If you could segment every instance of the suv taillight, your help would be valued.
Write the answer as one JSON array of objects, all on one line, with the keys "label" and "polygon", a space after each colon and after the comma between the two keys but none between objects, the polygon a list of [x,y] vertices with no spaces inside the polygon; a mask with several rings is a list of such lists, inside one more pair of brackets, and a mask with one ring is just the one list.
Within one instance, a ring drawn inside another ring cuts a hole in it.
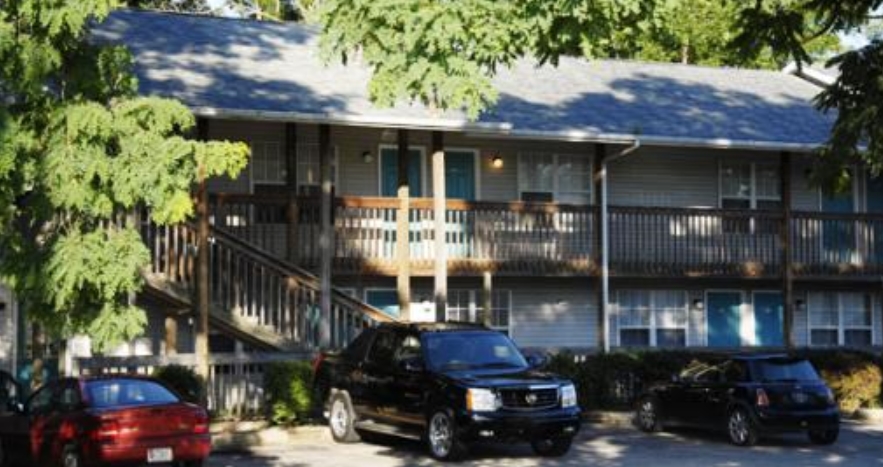
[{"label": "suv taillight", "polygon": [[759,407],[767,407],[771,404],[768,396],[765,390],[759,387],[756,391],[756,405]]},{"label": "suv taillight", "polygon": [[320,352],[316,357],[313,362],[312,365],[313,375],[317,374],[320,367],[323,361],[325,356],[324,354]]}]

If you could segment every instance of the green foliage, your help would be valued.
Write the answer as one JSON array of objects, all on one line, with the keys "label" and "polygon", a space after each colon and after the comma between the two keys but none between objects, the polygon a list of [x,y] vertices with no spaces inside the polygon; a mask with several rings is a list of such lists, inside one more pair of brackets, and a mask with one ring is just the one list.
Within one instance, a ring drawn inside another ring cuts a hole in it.
[{"label": "green foliage", "polygon": [[193,183],[218,174],[236,175],[245,165],[248,153],[246,145],[221,142],[201,143],[186,137],[194,125],[194,116],[181,104],[171,100],[135,97],[137,88],[130,54],[122,47],[96,45],[87,40],[86,25],[103,19],[117,4],[113,1],[12,0],[0,2],[0,139],[0,273],[12,284],[31,316],[44,324],[50,333],[61,336],[88,332],[99,351],[140,334],[146,322],[145,313],[134,305],[134,297],[143,285],[139,274],[149,261],[148,251],[140,239],[135,207],[149,207],[153,221],[163,224],[185,221],[193,211],[190,191]]},{"label": "green foliage", "polygon": [[204,381],[192,368],[175,364],[155,368],[152,375],[178,393],[185,401],[196,404],[200,403],[206,390]]},{"label": "green foliage", "polygon": [[833,391],[841,409],[846,414],[851,414],[860,408],[877,407],[881,404],[881,385],[883,385],[883,374],[881,374],[881,359],[874,355],[865,352],[845,350],[817,350],[800,352],[800,355],[810,360],[828,385]]},{"label": "green foliage", "polygon": [[307,362],[280,362],[267,365],[264,376],[264,381],[268,407],[272,423],[280,425],[291,425],[303,421],[308,417],[314,406],[312,391],[312,369]]}]

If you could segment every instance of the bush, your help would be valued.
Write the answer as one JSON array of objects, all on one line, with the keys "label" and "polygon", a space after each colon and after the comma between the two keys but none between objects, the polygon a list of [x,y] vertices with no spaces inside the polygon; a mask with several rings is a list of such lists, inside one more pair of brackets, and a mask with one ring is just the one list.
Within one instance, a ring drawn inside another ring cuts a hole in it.
[{"label": "bush", "polygon": [[179,394],[185,401],[198,404],[201,402],[205,393],[205,384],[202,378],[196,374],[194,370],[185,366],[175,364],[155,368],[152,375],[155,378],[163,382],[168,386]]},{"label": "bush", "polygon": [[850,350],[805,350],[796,354],[810,360],[828,385],[833,391],[841,409],[846,414],[851,414],[860,408],[875,407],[880,406],[881,396],[881,386],[883,382],[880,359],[873,355],[865,352]]},{"label": "bush", "polygon": [[307,362],[280,362],[267,365],[264,376],[268,410],[271,422],[280,425],[291,425],[305,421],[309,416],[314,405],[311,387],[312,369]]}]

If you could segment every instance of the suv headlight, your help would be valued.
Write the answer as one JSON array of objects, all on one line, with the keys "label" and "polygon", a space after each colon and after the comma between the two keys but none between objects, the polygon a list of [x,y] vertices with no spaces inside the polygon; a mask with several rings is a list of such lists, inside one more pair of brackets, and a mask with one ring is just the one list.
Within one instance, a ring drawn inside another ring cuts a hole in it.
[{"label": "suv headlight", "polygon": [[494,411],[501,407],[501,403],[500,399],[496,393],[490,389],[474,388],[467,389],[466,400],[466,405],[468,410],[472,411],[483,412]]},{"label": "suv headlight", "polygon": [[577,395],[575,387],[573,384],[568,384],[560,387],[560,392],[561,406],[564,408],[573,407],[577,405]]}]

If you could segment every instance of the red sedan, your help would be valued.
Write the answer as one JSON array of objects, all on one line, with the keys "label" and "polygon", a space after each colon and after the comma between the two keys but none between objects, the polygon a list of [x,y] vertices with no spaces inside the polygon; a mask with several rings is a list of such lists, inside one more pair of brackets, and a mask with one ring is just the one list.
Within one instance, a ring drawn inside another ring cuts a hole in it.
[{"label": "red sedan", "polygon": [[65,467],[78,467],[83,465],[177,463],[192,467],[201,466],[210,453],[211,445],[208,414],[203,408],[183,401],[173,392],[154,379],[130,376],[67,378],[47,384],[29,398],[26,404],[15,407],[0,416],[0,467],[11,465],[57,465]]}]

